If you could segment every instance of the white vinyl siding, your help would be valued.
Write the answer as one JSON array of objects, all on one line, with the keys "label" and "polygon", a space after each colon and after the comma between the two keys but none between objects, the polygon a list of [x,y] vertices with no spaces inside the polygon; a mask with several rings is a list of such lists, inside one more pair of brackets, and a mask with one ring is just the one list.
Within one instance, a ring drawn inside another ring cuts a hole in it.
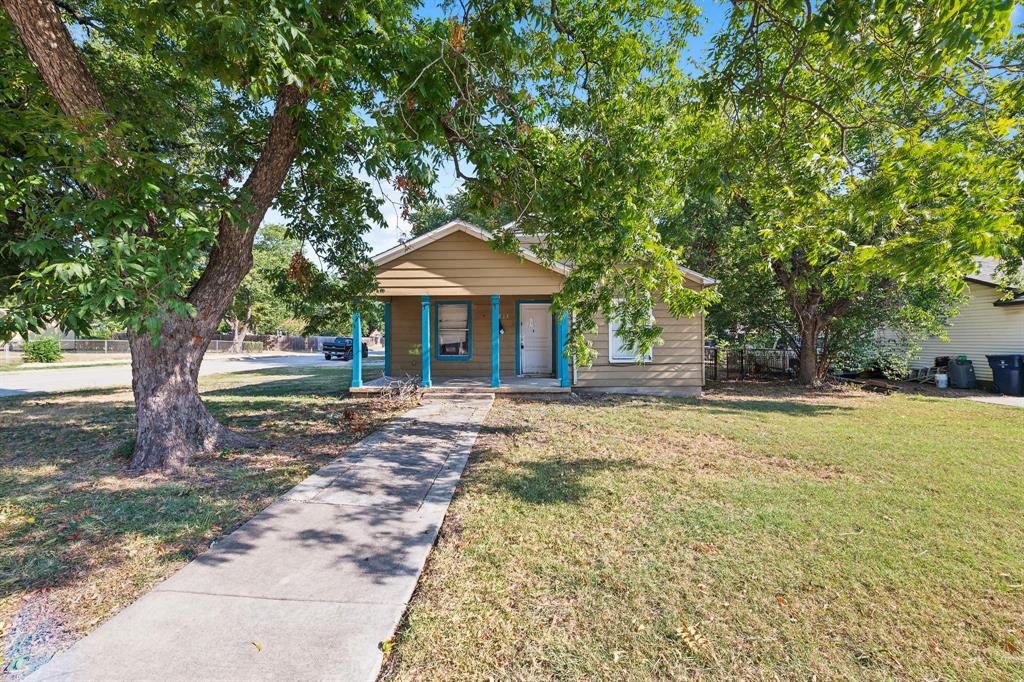
[{"label": "white vinyl siding", "polygon": [[981,380],[992,381],[992,374],[986,358],[986,354],[1024,353],[1024,306],[993,306],[1002,292],[995,288],[975,283],[969,283],[970,297],[961,307],[959,315],[951,319],[947,326],[948,341],[935,337],[928,337],[919,341],[920,351],[910,362],[911,367],[925,367],[932,366],[936,357],[966,355],[974,364],[976,376]]}]

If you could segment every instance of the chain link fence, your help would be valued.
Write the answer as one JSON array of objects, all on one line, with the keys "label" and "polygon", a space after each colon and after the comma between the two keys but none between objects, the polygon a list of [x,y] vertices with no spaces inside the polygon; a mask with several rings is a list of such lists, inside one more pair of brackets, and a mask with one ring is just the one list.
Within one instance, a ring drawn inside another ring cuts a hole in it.
[{"label": "chain link fence", "polygon": [[[61,339],[61,349],[70,352],[96,353],[107,354],[126,354],[130,352],[129,341],[120,339]],[[264,343],[260,341],[246,341],[239,344],[233,341],[213,340],[210,344],[207,352],[226,352],[258,353],[264,351]],[[10,351],[23,351],[23,342],[11,342]]]}]

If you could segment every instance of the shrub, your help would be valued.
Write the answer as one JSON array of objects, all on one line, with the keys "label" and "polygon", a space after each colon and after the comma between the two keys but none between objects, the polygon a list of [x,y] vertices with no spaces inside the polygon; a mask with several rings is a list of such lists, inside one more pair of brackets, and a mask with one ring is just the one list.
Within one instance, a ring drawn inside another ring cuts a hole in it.
[{"label": "shrub", "polygon": [[905,378],[909,373],[909,366],[907,354],[906,352],[891,346],[886,346],[879,349],[873,363],[873,368],[881,372],[884,377],[891,381],[896,381]]},{"label": "shrub", "polygon": [[24,358],[26,362],[32,362],[49,363],[58,361],[64,356],[58,339],[53,337],[45,337],[39,339],[26,342],[24,346]]},{"label": "shrub", "polygon": [[892,340],[870,339],[852,348],[847,348],[835,353],[832,366],[838,372],[865,372],[871,374],[878,374],[887,379],[893,381],[902,379],[910,373],[908,359],[911,351],[905,344]]}]

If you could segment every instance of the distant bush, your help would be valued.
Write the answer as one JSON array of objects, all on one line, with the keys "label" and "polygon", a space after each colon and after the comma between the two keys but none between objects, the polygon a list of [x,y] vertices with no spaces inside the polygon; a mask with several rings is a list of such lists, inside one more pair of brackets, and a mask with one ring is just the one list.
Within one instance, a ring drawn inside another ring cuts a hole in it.
[{"label": "distant bush", "polygon": [[838,372],[864,372],[881,376],[889,380],[901,380],[909,374],[909,360],[910,350],[906,345],[892,340],[869,339],[851,349],[845,349],[835,353],[833,360],[833,367]]},{"label": "distant bush", "polygon": [[113,331],[106,327],[98,327],[90,330],[87,338],[98,340],[109,340],[113,339]]},{"label": "distant bush", "polygon": [[60,360],[63,356],[59,340],[53,337],[46,337],[35,340],[29,341],[24,344],[24,358],[26,362],[52,363]]},{"label": "distant bush", "polygon": [[906,352],[890,347],[886,347],[879,350],[872,364],[872,368],[882,373],[885,378],[892,381],[897,381],[906,377],[909,373],[909,364]]}]

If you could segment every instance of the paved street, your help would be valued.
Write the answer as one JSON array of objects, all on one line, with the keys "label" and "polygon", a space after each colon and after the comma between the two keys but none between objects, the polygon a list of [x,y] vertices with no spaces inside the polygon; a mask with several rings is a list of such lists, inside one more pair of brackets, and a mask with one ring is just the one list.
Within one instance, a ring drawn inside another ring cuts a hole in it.
[{"label": "paved street", "polygon": [[[33,393],[51,393],[84,389],[114,387],[131,385],[131,366],[126,364],[89,367],[43,369],[9,372],[0,372],[0,397],[5,397]],[[321,354],[293,354],[219,357],[212,353],[205,358],[200,371],[200,375],[239,372],[282,367],[290,367],[350,365],[350,362],[326,361]]]}]

